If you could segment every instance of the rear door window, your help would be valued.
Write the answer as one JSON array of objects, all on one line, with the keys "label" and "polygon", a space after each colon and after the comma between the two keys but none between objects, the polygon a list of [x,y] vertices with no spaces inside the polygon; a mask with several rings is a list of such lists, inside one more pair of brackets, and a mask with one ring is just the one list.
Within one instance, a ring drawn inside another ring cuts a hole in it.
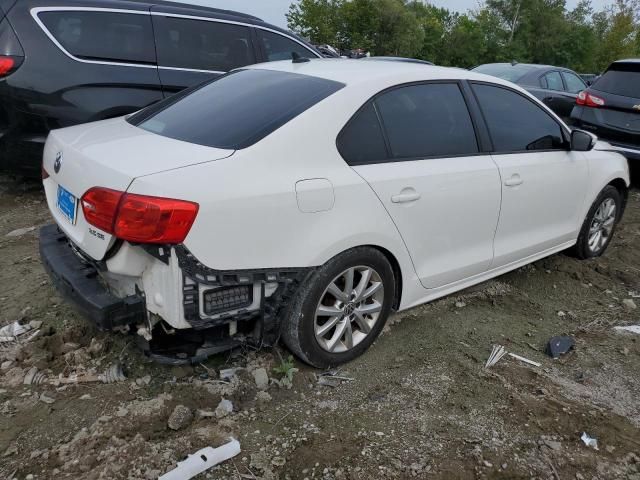
[{"label": "rear door window", "polygon": [[629,97],[640,98],[640,62],[636,65],[616,65],[606,72],[596,82],[593,86],[594,89],[604,92]]},{"label": "rear door window", "polygon": [[494,151],[499,153],[520,152],[542,150],[565,149],[565,142],[560,125],[539,106],[532,101],[513,91],[500,87],[482,84],[473,84],[473,88],[479,103],[493,143]]},{"label": "rear door window", "polygon": [[317,56],[307,48],[299,43],[282,35],[261,29],[257,29],[257,35],[264,49],[267,61],[290,60],[293,52],[297,53],[300,57],[307,58],[317,58]]},{"label": "rear door window", "polygon": [[472,121],[459,85],[451,83],[435,83],[405,86],[384,93],[375,99],[375,104],[380,114],[383,126],[388,138],[391,155],[396,159],[418,158],[473,154],[478,153],[478,146]]},{"label": "rear door window", "polygon": [[316,104],[342,88],[344,84],[316,77],[285,72],[254,69],[246,69],[233,72],[185,93],[179,94],[139,112],[128,119],[130,123],[148,131],[186,142],[223,149],[242,149],[251,146]]},{"label": "rear door window", "polygon": [[252,64],[256,62],[251,36],[251,32],[249,27],[219,22],[154,15],[154,23],[158,60],[160,66],[189,69],[226,72],[236,68]]},{"label": "rear door window", "polygon": [[559,72],[551,72],[543,76],[544,81],[546,84],[546,88],[557,91],[563,91],[564,89],[562,78]]},{"label": "rear door window", "polygon": [[38,17],[52,36],[67,52],[81,59],[134,63],[154,64],[156,59],[151,18],[147,12],[136,13],[123,13],[92,11],[45,11],[39,13]]},{"label": "rear door window", "polygon": [[572,73],[568,72],[563,72],[562,75],[566,83],[567,91],[571,93],[576,94],[587,88],[586,84],[576,75]]}]

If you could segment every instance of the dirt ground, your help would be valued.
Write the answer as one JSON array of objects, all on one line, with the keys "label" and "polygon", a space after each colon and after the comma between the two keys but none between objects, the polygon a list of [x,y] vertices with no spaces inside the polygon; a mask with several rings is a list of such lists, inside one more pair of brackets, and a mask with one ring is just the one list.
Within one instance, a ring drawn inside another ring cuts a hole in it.
[{"label": "dirt ground", "polygon": [[[289,355],[286,350],[240,351],[220,356],[194,368],[160,366],[149,361],[138,350],[131,336],[97,333],[57,296],[38,260],[37,229],[15,236],[5,236],[16,229],[41,225],[50,221],[40,187],[0,176],[0,324],[43,322],[35,339],[26,340],[32,333],[22,334],[20,343],[0,344],[0,479],[153,479],[175,467],[177,461],[203,447],[222,445],[229,436],[240,440],[241,454],[197,478],[237,479],[361,479],[386,478],[471,479],[640,479],[640,335],[617,333],[613,326],[640,323],[640,308],[634,310],[628,299],[640,303],[640,191],[631,191],[627,212],[607,253],[600,259],[582,262],[560,253],[458,295],[393,316],[383,334],[366,355],[340,369],[341,384],[331,387],[317,384],[318,372],[296,362],[292,385],[281,381],[284,370],[274,371]],[[100,373],[118,360],[123,366],[128,380],[111,384],[25,385],[22,380],[33,366],[53,379],[86,373]],[[576,349],[554,361],[544,353],[545,343],[554,335],[573,335]],[[483,367],[494,343],[543,365],[537,368],[507,357],[487,371]],[[242,367],[229,382],[219,381],[219,368]],[[598,440],[598,450],[585,446],[580,438],[584,432]],[[217,408],[222,398],[232,401],[232,413]],[[272,381],[258,386],[263,367]]]}]

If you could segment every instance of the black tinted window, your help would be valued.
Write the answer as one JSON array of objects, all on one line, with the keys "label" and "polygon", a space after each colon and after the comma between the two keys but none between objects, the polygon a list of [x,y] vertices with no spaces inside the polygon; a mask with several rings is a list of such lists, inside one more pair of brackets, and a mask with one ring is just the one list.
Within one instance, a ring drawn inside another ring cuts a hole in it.
[{"label": "black tinted window", "polygon": [[473,88],[477,96],[493,142],[494,150],[498,152],[508,152],[534,150],[559,149],[565,147],[561,129],[558,123],[540,107],[528,99],[519,94],[503,88],[476,84]]},{"label": "black tinted window", "polygon": [[240,70],[224,76],[182,95],[152,106],[129,118],[130,123],[157,134],[187,142],[224,149],[241,149],[252,145],[314,105],[342,88],[343,84],[315,77],[284,72],[264,70]]},{"label": "black tinted window", "polygon": [[587,88],[583,80],[576,75],[572,73],[568,72],[563,72],[562,74],[566,84],[566,89],[568,92],[576,94],[583,90]]},{"label": "black tinted window", "polygon": [[386,160],[388,156],[382,131],[373,103],[369,102],[363,109],[358,112],[341,133],[338,140],[338,148],[343,158],[351,165],[374,163]]},{"label": "black tinted window", "polygon": [[222,71],[226,72],[236,68],[252,64],[256,62],[249,28],[232,24],[179,18],[154,16],[154,24],[157,46],[158,61],[159,65],[164,66],[202,70]]},{"label": "black tinted window", "polygon": [[380,95],[375,101],[388,137],[392,155],[396,158],[421,158],[426,157],[477,153],[478,149],[474,129],[462,94],[457,84],[426,84],[398,88]]},{"label": "black tinted window", "polygon": [[609,70],[600,77],[593,86],[593,88],[603,92],[629,97],[640,98],[640,64],[633,66],[616,66],[616,70]]},{"label": "black tinted window", "polygon": [[137,14],[102,12],[64,11],[40,12],[39,17],[56,40],[71,54],[80,58],[112,61],[144,63],[155,63],[155,49],[150,14]]},{"label": "black tinted window", "polygon": [[317,58],[310,50],[298,43],[282,35],[259,29],[257,29],[258,36],[265,50],[267,61],[288,60],[292,58],[292,52],[296,52],[300,57],[307,58]]}]

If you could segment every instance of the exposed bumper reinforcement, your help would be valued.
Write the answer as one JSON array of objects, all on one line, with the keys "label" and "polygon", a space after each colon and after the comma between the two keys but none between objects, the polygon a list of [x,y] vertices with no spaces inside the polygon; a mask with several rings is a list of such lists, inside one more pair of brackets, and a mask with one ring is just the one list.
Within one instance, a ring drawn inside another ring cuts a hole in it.
[{"label": "exposed bumper reinforcement", "polygon": [[127,297],[123,299],[114,296],[100,283],[96,268],[82,261],[71,248],[65,235],[61,233],[56,224],[41,227],[39,244],[40,254],[43,265],[59,293],[102,330],[112,330],[116,327],[145,322],[146,314],[146,308],[144,299],[137,295]]}]

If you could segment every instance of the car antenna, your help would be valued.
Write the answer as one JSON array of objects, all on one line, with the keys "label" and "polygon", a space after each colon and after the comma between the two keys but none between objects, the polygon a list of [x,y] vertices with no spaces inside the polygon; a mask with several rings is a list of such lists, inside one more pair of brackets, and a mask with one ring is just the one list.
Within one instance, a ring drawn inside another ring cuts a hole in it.
[{"label": "car antenna", "polygon": [[297,52],[293,51],[294,52],[291,52],[292,59],[292,63],[296,64],[299,63],[305,63],[310,61],[310,59],[305,57],[301,57]]}]

